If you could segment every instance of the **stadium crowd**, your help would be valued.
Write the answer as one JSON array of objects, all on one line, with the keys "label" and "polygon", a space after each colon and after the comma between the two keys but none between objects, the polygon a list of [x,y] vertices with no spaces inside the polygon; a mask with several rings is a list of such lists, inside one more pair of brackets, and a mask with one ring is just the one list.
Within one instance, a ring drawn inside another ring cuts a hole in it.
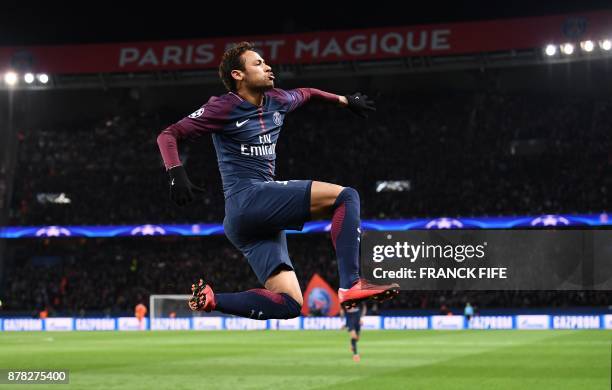
[{"label": "stadium crowd", "polygon": [[[30,240],[12,242],[9,249],[13,260],[6,271],[10,277],[5,279],[2,299],[4,312],[22,312],[26,310],[33,315],[46,308],[51,315],[83,316],[97,313],[101,315],[130,315],[136,303],[142,302],[148,305],[150,294],[189,294],[191,283],[203,275],[217,292],[231,292],[260,287],[246,260],[223,236],[202,238],[157,238]],[[459,312],[469,301],[479,309],[500,308],[562,308],[586,306],[609,306],[612,301],[612,292],[578,291],[474,291],[468,292],[446,291],[405,291],[392,301],[386,302],[377,307],[378,311],[402,309],[432,310],[443,313],[450,311]],[[337,265],[329,237],[324,234],[310,235],[290,235],[288,239],[290,254],[303,290],[316,272],[335,289],[337,285]]]},{"label": "stadium crowd", "polygon": [[[612,156],[611,151],[612,99],[595,97],[551,94],[484,92],[469,91],[440,94],[379,93],[376,97],[378,111],[365,122],[335,107],[312,103],[287,116],[277,148],[277,180],[312,178],[354,187],[361,193],[363,219],[602,212],[610,210],[608,191],[612,183]],[[155,138],[162,129],[189,113],[163,109],[145,112],[125,108],[99,121],[77,121],[20,129],[18,161],[9,216],[9,225],[94,225],[168,223],[221,222],[224,216],[223,196],[212,143],[208,136],[180,145],[181,158],[194,182],[208,190],[197,202],[185,208],[175,207],[168,198],[168,184]],[[191,282],[203,274],[218,291],[238,291],[259,286],[242,255],[224,237],[183,239],[83,239],[18,241],[9,243],[2,290],[4,310],[40,310],[47,307],[52,312],[79,316],[92,311],[110,314],[129,313],[137,301],[146,302],[151,293],[188,293]],[[612,302],[609,292],[454,292],[408,292],[378,309],[427,309],[445,311],[462,307],[467,300],[479,307],[524,307],[605,306]],[[314,273],[318,273],[336,289],[337,267],[328,237],[322,234],[310,236],[294,235],[289,240],[290,252],[303,288]],[[376,192],[378,180],[409,180],[411,190],[402,192]],[[0,171],[0,194],[6,188]],[[49,202],[60,193],[64,202]]]},{"label": "stadium crowd", "polygon": [[[600,212],[610,209],[608,192],[612,179],[610,121],[612,101],[585,97],[467,92],[441,95],[382,94],[376,98],[378,111],[366,122],[336,108],[314,103],[288,115],[277,148],[277,180],[314,178],[353,187],[361,193],[363,219],[394,218]],[[188,113],[160,111],[154,113],[124,112],[98,121],[22,130],[14,194],[10,212],[10,225],[90,225],[158,223],[219,222],[223,219],[223,197],[211,137],[202,137],[194,142],[181,144],[181,157],[193,181],[207,190],[204,196],[188,208],[182,209],[170,204],[166,177],[155,140],[159,131]],[[412,189],[402,192],[375,192],[379,180],[408,180]],[[71,203],[40,202],[38,194],[62,194],[69,198]]]}]

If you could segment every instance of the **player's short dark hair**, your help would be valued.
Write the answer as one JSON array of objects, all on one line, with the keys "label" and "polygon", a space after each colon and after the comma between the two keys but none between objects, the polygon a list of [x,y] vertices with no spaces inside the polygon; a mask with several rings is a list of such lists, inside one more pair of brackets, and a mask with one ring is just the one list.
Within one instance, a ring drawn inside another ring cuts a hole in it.
[{"label": "player's short dark hair", "polygon": [[237,90],[236,85],[236,81],[231,74],[232,70],[245,70],[243,59],[241,57],[243,53],[250,50],[254,50],[254,47],[251,43],[242,41],[224,52],[219,68],[219,75],[227,90],[234,92]]}]

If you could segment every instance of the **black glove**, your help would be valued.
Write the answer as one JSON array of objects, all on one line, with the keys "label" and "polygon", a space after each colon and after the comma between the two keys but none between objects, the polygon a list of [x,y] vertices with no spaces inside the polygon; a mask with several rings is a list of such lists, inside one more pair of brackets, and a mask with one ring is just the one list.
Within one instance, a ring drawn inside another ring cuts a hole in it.
[{"label": "black glove", "polygon": [[205,190],[192,184],[189,179],[183,166],[178,166],[170,169],[168,172],[170,180],[170,199],[176,204],[181,207],[193,201],[197,193],[204,193]]},{"label": "black glove", "polygon": [[348,109],[353,113],[367,120],[368,115],[367,112],[370,111],[376,111],[375,105],[374,101],[370,100],[367,95],[363,95],[359,92],[351,95],[346,95],[348,102]]}]

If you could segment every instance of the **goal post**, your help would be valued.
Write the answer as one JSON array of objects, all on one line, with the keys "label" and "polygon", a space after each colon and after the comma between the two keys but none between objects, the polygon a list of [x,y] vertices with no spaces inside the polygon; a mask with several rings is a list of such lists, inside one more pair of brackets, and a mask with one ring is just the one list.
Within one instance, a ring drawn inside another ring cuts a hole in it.
[{"label": "goal post", "polygon": [[191,317],[193,313],[188,306],[187,303],[191,296],[192,295],[172,294],[151,294],[149,301],[149,309],[150,319],[159,318],[166,318],[171,317],[171,312],[178,318]]}]

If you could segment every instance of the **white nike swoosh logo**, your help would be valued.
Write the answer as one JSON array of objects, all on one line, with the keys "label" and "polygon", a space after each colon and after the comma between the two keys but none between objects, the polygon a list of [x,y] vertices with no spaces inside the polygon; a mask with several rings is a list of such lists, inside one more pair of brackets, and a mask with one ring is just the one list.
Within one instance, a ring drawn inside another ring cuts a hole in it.
[{"label": "white nike swoosh logo", "polygon": [[243,126],[244,124],[250,120],[251,119],[246,119],[248,120],[244,120],[243,122],[238,121],[236,122],[236,126],[239,127]]}]

